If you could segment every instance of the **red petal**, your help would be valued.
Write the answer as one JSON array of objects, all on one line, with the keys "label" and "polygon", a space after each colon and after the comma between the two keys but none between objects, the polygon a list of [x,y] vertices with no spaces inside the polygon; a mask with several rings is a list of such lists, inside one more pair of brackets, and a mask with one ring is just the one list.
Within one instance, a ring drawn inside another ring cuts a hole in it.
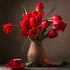
[{"label": "red petal", "polygon": [[39,18],[40,18],[41,21],[44,15],[44,11],[43,10],[40,14]]}]

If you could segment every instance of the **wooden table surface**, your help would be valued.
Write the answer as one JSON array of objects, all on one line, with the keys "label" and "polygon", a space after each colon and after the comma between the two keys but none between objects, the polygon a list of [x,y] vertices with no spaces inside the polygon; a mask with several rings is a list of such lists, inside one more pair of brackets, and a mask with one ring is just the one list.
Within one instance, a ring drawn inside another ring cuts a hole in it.
[{"label": "wooden table surface", "polygon": [[70,68],[64,68],[66,67],[60,68],[56,68],[58,67],[54,68],[42,67],[26,67],[23,69],[12,69],[8,67],[4,66],[0,66],[0,70],[70,70]]}]

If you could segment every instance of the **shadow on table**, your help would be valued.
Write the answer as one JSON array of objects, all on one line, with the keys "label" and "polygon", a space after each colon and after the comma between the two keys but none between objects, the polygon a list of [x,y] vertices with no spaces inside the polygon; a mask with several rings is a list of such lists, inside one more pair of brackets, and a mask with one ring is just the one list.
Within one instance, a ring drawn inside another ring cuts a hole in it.
[{"label": "shadow on table", "polygon": [[10,69],[13,70],[31,70],[27,68],[22,68],[24,69]]}]

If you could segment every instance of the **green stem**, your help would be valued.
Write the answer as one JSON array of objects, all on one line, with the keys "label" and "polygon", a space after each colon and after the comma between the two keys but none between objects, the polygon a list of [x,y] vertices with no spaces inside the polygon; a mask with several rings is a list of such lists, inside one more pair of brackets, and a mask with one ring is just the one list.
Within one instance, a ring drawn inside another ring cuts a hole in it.
[{"label": "green stem", "polygon": [[52,24],[53,24],[53,21],[51,20],[47,20]]},{"label": "green stem", "polygon": [[41,40],[42,34],[42,33],[44,29],[42,28],[40,31],[39,36],[40,41]]},{"label": "green stem", "polygon": [[51,17],[46,18],[49,20],[53,18]]},{"label": "green stem", "polygon": [[19,25],[12,25],[15,27],[22,27]]},{"label": "green stem", "polygon": [[23,50],[28,40],[25,40],[25,41],[22,48],[22,53],[23,51]]},{"label": "green stem", "polygon": [[43,36],[42,35],[42,39],[48,38],[48,34],[47,34]]},{"label": "green stem", "polygon": [[42,25],[38,25],[36,28],[36,29],[40,27]]}]

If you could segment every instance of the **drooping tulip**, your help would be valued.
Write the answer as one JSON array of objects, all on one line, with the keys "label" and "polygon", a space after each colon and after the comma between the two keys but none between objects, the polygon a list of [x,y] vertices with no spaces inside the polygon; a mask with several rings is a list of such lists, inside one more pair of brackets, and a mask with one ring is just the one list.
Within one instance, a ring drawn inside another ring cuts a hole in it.
[{"label": "drooping tulip", "polygon": [[55,29],[51,29],[48,33],[49,38],[53,38],[57,37],[58,34],[57,33]]},{"label": "drooping tulip", "polygon": [[53,28],[57,30],[55,31],[63,31],[63,33],[66,27],[66,23],[65,23],[61,20],[56,20],[58,21],[53,21]]},{"label": "drooping tulip", "polygon": [[8,34],[8,33],[12,31],[13,27],[14,26],[10,23],[3,25],[3,31]]}]

